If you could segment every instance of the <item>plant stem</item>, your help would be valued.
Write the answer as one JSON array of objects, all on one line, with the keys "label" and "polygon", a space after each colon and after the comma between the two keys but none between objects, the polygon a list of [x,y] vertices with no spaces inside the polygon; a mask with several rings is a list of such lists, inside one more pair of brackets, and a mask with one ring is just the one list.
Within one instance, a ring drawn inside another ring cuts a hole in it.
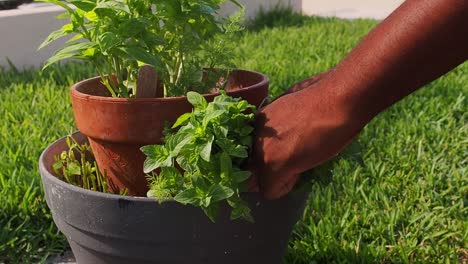
[{"label": "plant stem", "polygon": [[109,76],[106,77],[103,73],[104,72],[100,69],[99,65],[96,60],[93,60],[93,64],[94,64],[97,71],[104,85],[110,93],[112,97],[117,97],[116,93],[115,92],[110,83],[108,78]]}]

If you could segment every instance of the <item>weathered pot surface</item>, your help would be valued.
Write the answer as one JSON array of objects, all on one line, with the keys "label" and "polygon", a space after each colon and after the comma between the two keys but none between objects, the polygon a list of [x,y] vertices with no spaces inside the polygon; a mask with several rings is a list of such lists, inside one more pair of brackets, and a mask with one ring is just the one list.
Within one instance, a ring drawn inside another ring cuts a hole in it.
[{"label": "weathered pot surface", "polygon": [[[263,200],[260,194],[250,193],[243,195],[251,207],[255,223],[229,220],[229,210],[227,205],[223,206],[217,222],[213,224],[199,208],[182,205],[174,201],[160,203],[150,198],[121,196],[90,191],[65,183],[53,175],[52,165],[55,156],[68,148],[63,137],[51,145],[42,153],[39,163],[46,199],[56,225],[65,234],[74,253],[78,264],[121,263],[245,263],[281,263],[293,227],[303,212],[307,197],[307,193],[292,193],[278,200],[270,201]],[[86,141],[86,137],[77,132],[74,136],[81,143]]]},{"label": "weathered pot surface", "polygon": [[[116,186],[112,190],[117,193],[122,189],[126,188],[131,195],[145,196],[147,191],[147,184],[143,168],[144,156],[139,147],[144,145],[161,143],[162,134],[165,124],[172,123],[181,115],[193,109],[185,97],[153,98],[142,98],[134,99],[109,97],[107,90],[97,77],[79,82],[71,87],[71,94],[73,110],[77,127],[84,134],[88,136],[90,144],[102,174],[106,174],[111,187]],[[255,72],[243,70],[236,70],[231,73],[228,86],[243,88],[228,92],[229,95],[242,98],[258,107],[268,95],[269,80],[265,75]],[[206,94],[205,98],[212,100],[216,94]]]}]

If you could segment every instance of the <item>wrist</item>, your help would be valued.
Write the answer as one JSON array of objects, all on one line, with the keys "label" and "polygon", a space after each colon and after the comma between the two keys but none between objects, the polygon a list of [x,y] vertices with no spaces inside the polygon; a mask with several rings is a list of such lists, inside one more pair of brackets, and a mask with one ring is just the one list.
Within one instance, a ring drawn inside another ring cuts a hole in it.
[{"label": "wrist", "polygon": [[379,97],[371,95],[372,88],[368,86],[366,82],[362,82],[358,79],[348,80],[339,77],[344,74],[342,73],[331,72],[323,81],[322,86],[326,90],[322,92],[328,94],[327,99],[328,102],[332,107],[337,116],[341,117],[342,126],[353,128],[358,127],[362,128],[376,116],[381,111],[377,108],[383,103],[379,103]]}]

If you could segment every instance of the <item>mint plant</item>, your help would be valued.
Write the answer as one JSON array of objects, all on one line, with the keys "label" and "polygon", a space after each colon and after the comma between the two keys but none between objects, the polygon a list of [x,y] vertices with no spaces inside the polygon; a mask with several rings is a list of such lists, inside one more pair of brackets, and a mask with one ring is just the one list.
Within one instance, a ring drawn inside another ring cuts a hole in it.
[{"label": "mint plant", "polygon": [[79,144],[70,134],[66,139],[68,150],[64,150],[61,154],[54,157],[55,161],[52,166],[53,169],[56,175],[64,181],[76,186],[79,186],[85,189],[102,192],[107,192],[108,188],[105,178],[100,173],[94,160],[93,162],[92,151],[89,144]]},{"label": "mint plant", "polygon": [[[39,48],[46,46],[53,41],[62,37],[71,36],[70,40],[47,61],[44,68],[59,61],[70,58],[91,61],[101,77],[103,83],[113,97],[135,97],[139,67],[144,64],[152,65],[162,79],[165,96],[183,95],[190,90],[205,91],[211,84],[202,83],[202,66],[232,67],[230,60],[229,43],[234,34],[243,29],[239,24],[242,18],[240,14],[235,15],[228,19],[219,18],[216,13],[222,4],[228,0],[64,0],[42,0],[62,7],[67,11],[58,18],[68,18],[70,22],[48,36]],[[216,38],[217,34],[225,34],[226,38]],[[229,0],[237,5],[242,6],[235,0]]]},{"label": "mint plant", "polygon": [[240,196],[241,192],[246,190],[246,181],[251,175],[250,171],[242,170],[241,165],[247,157],[252,144],[252,134],[254,129],[251,124],[254,119],[255,106],[251,105],[245,100],[230,97],[223,92],[219,96],[215,97],[213,102],[207,103],[204,97],[195,92],[188,92],[187,97],[194,108],[192,112],[184,114],[178,118],[171,128],[165,130],[164,144],[145,146],[141,149],[147,157],[144,164],[144,172],[149,174],[150,190],[147,196],[156,198],[161,201],[172,199],[184,204],[190,204],[201,207],[208,217],[214,222],[218,214],[220,202],[225,201],[232,207],[231,219],[241,218],[249,221],[253,221],[248,205]]},{"label": "mint plant", "polygon": [[[111,193],[108,187],[115,189],[112,182],[107,183],[105,173],[102,175],[96,163],[90,146],[88,143],[80,144],[74,139],[72,135],[68,135],[66,138],[67,150],[62,151],[61,154],[54,157],[55,162],[52,164],[52,168],[59,179],[75,186],[94,191],[106,193]],[[122,195],[127,195],[128,191],[127,189],[122,189],[119,194]]]}]

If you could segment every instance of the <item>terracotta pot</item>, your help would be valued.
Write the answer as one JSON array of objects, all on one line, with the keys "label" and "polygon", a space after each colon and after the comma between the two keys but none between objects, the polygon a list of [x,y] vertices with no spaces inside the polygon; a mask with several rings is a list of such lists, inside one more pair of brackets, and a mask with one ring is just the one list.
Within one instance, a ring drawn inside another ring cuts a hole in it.
[{"label": "terracotta pot", "polygon": [[[91,191],[71,185],[57,178],[53,171],[54,157],[68,148],[64,137],[49,146],[42,154],[39,161],[39,166],[46,200],[54,221],[59,229],[67,238],[78,264],[147,264],[151,263],[192,264],[252,264],[256,263],[279,264],[287,248],[289,238],[294,225],[303,213],[308,193],[291,193],[279,199],[270,201],[264,200],[260,193],[245,193],[241,196],[250,206],[255,222],[237,221],[230,221],[230,207],[225,203],[221,203],[219,216],[216,223],[212,223],[201,209],[189,205],[185,206],[172,200],[161,203],[155,199],[143,197],[131,197]],[[73,137],[81,144],[86,142],[86,138],[77,132]]]},{"label": "terracotta pot", "polygon": [[[112,191],[116,193],[125,188],[128,190],[128,194],[136,196],[145,196],[148,189],[147,183],[143,169],[143,164],[145,157],[139,148],[144,145],[161,143],[162,133],[165,123],[172,123],[181,115],[192,110],[192,106],[188,102],[186,97],[150,98],[129,99],[125,98],[111,98],[98,77],[79,82],[71,87],[71,93],[72,103],[76,124],[81,133],[85,134],[88,138],[99,168],[102,174],[106,175],[107,179]],[[243,87],[227,93],[230,95],[242,98],[258,107],[268,95],[269,80],[265,75],[251,71],[241,70],[234,70],[228,82],[228,87]],[[212,100],[216,94],[205,95],[206,100]]]}]

